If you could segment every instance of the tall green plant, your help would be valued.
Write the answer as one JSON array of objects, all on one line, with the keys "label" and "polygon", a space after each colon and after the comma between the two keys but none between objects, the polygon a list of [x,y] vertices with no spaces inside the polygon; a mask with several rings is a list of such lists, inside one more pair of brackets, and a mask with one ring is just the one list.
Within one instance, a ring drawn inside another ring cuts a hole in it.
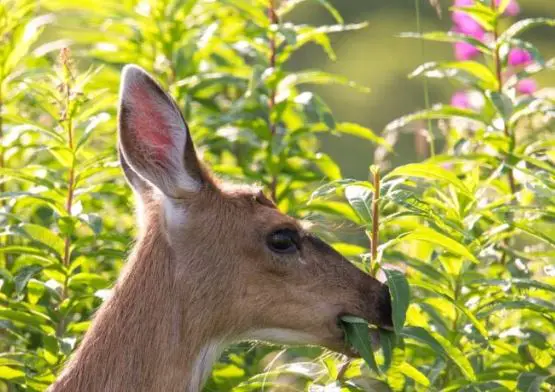
[{"label": "tall green plant", "polygon": [[10,137],[22,143],[7,162],[14,166],[2,168],[2,176],[8,180],[9,189],[2,192],[2,198],[9,200],[11,224],[3,227],[2,238],[12,239],[1,248],[3,254],[13,256],[3,264],[2,307],[0,311],[8,339],[2,359],[5,365],[0,377],[14,384],[25,385],[28,390],[43,390],[53,380],[58,368],[65,360],[76,344],[76,340],[86,329],[93,311],[100,303],[106,293],[101,290],[107,288],[114,277],[129,240],[129,221],[119,221],[99,211],[120,208],[129,196],[120,185],[105,182],[120,177],[119,169],[109,161],[114,155],[112,145],[106,153],[98,153],[108,146],[90,136],[114,128],[113,116],[103,108],[103,101],[98,99],[102,93],[89,91],[87,85],[94,72],[77,73],[72,64],[68,49],[63,49],[54,70],[28,80],[29,95],[27,101],[38,106],[39,110],[31,110],[28,118],[10,117],[13,122],[26,121],[22,124],[6,127]]},{"label": "tall green plant", "polygon": [[[435,130],[443,131],[445,142],[444,151],[423,162],[397,167],[383,177],[379,202],[383,212],[380,235],[385,242],[379,248],[378,264],[382,268],[394,266],[406,270],[413,294],[401,343],[388,371],[384,373],[372,371],[371,378],[393,390],[550,390],[555,384],[553,359],[555,355],[555,282],[552,265],[555,243],[554,210],[553,118],[554,100],[548,91],[525,95],[517,89],[518,83],[532,74],[548,69],[553,62],[543,60],[537,48],[520,37],[527,29],[538,26],[554,25],[555,21],[543,18],[521,20],[501,32],[500,22],[508,1],[496,8],[495,3],[477,2],[473,5],[455,9],[479,23],[492,37],[491,41],[482,42],[463,34],[438,32],[419,34],[409,33],[402,36],[445,42],[464,42],[475,46],[483,54],[483,62],[473,60],[425,63],[410,76],[447,79],[468,90],[470,103],[467,107],[439,105],[398,119],[388,125],[384,132],[396,132],[414,120],[441,120]],[[322,187],[315,195],[342,194],[370,235],[374,221],[371,215],[373,184],[344,181],[335,186]],[[525,48],[534,59],[514,73],[508,57],[513,48]],[[378,355],[378,364],[391,359]],[[362,254],[363,260],[371,255]]]},{"label": "tall green plant", "polygon": [[[320,45],[331,58],[335,57],[328,34],[360,28],[364,25],[347,25],[327,2],[321,2],[338,23],[330,26],[296,25],[287,21],[289,13],[301,2],[231,1],[216,3],[209,1],[134,1],[94,3],[45,0],[38,3],[3,1],[2,15],[6,20],[1,37],[11,43],[2,47],[2,104],[9,97],[9,106],[2,105],[2,145],[10,148],[3,153],[1,197],[4,203],[1,253],[8,256],[2,263],[2,306],[0,314],[6,333],[0,365],[0,379],[11,389],[43,390],[53,378],[86,329],[92,313],[109,293],[106,289],[115,280],[132,234],[131,199],[115,163],[115,115],[120,66],[135,62],[153,73],[174,95],[184,113],[198,145],[203,146],[204,159],[224,178],[263,184],[284,210],[301,217],[311,212],[305,200],[320,181],[340,179],[340,170],[330,157],[318,151],[317,132],[353,134],[383,144],[370,130],[352,123],[336,123],[328,107],[317,95],[303,90],[304,85],[338,83],[366,91],[345,78],[316,70],[286,71],[292,55],[309,43]],[[256,347],[246,353],[242,348],[229,350],[217,368],[207,388],[247,388],[262,370],[260,359],[276,349]],[[39,27],[50,21],[53,27],[39,40]],[[57,50],[71,43],[73,50],[73,60],[65,48],[57,59]],[[33,19],[38,12],[50,12],[49,16]],[[292,352],[293,356],[322,350]]]}]

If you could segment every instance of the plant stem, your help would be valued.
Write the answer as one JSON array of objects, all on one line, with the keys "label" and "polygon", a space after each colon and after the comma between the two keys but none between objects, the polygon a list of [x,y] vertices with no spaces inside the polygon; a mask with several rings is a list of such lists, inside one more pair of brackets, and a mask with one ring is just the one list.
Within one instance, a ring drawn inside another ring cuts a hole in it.
[{"label": "plant stem", "polygon": [[[498,93],[502,94],[503,81],[502,74],[502,67],[499,49],[497,42],[499,36],[497,19],[496,17],[493,27],[493,37],[495,45],[494,52],[494,57],[495,73],[498,84]],[[503,130],[504,134],[509,140],[509,150],[512,154],[514,150],[516,142],[514,133],[511,133],[507,121],[503,120]],[[513,169],[509,166],[507,176],[511,194],[513,198],[517,191],[516,182],[515,182]],[[505,251],[503,251],[500,261],[501,266],[507,264],[507,255]],[[496,6],[494,0],[491,3],[492,10],[496,11]],[[505,246],[508,246],[507,240],[503,240]]]},{"label": "plant stem", "polygon": [[[4,137],[3,126],[3,118],[2,113],[4,106],[3,99],[3,93],[2,86],[4,79],[3,74],[0,78],[0,170],[6,167],[5,156],[5,150],[3,144]],[[2,253],[3,263],[0,265],[6,268],[10,265],[13,260],[12,256],[6,253]],[[13,244],[13,238],[10,236],[6,236],[6,237],[0,244],[0,245],[4,246],[8,246]],[[7,189],[6,186],[5,179],[2,181],[0,181],[0,193],[4,193]],[[8,208],[8,203],[2,198],[0,201],[0,209]],[[4,219],[5,219],[4,225],[7,226],[9,222],[8,219],[8,214],[6,214]]]},{"label": "plant stem", "polygon": [[349,358],[341,367],[338,372],[336,379],[337,380],[341,382],[343,379],[345,374],[349,367],[352,362],[352,359]]},{"label": "plant stem", "polygon": [[[270,133],[270,145],[269,150],[271,154],[272,139],[273,139],[276,133],[276,125],[272,120],[272,112],[275,105],[275,97],[276,93],[275,89],[271,89],[268,106],[268,117]],[[269,66],[275,71],[276,61],[276,34],[272,33],[269,38],[270,48]],[[275,0],[269,0],[268,16],[272,25],[276,25],[279,21],[276,11],[276,7]],[[270,188],[271,198],[277,203],[277,196],[276,192],[277,186],[277,175],[273,171],[271,179]]]},{"label": "plant stem", "polygon": [[[63,109],[63,114],[61,120],[65,125],[65,129],[67,134],[68,148],[71,152],[72,156],[68,176],[68,188],[65,206],[67,217],[72,218],[72,208],[74,195],[75,171],[74,131],[73,127],[72,114],[70,113],[71,105],[71,96],[72,92],[71,87],[72,76],[70,66],[69,49],[62,49],[61,58],[61,65],[64,69],[65,80],[63,81],[63,85],[65,97],[65,106]],[[67,268],[70,264],[71,232],[65,236],[64,243],[63,265]],[[60,304],[68,298],[68,276],[66,275],[64,281]],[[56,333],[58,337],[62,337],[65,327],[65,319],[61,316]]]},{"label": "plant stem", "polygon": [[[3,98],[2,87],[3,81],[1,77],[0,80],[0,169],[4,168],[4,150],[3,143],[2,143],[4,135],[3,134],[3,119],[2,115],[3,107]],[[5,184],[2,180],[2,182],[0,182],[0,192],[4,192],[5,190]],[[4,201],[0,202],[0,206],[3,206],[3,202]]]},{"label": "plant stem", "polygon": [[373,177],[373,183],[374,189],[372,201],[372,221],[371,244],[371,275],[375,276],[376,273],[379,266],[377,259],[378,254],[379,236],[379,210],[380,188],[380,174],[378,166],[373,166],[371,170]]},{"label": "plant stem", "polygon": [[[499,50],[499,45],[497,44],[498,36],[499,36],[497,18],[496,18],[493,25],[493,37],[495,45],[494,54],[495,73],[498,84],[498,93],[502,94],[503,81],[502,74],[502,68],[500,55]],[[511,133],[508,124],[504,119],[504,123],[503,130],[505,135],[509,140],[509,150],[511,154],[515,147],[515,138],[514,133]],[[517,192],[514,176],[513,169],[508,167],[508,173],[507,173],[511,194],[513,195]],[[496,6],[494,0],[491,3],[492,10],[496,11]]]},{"label": "plant stem", "polygon": [[[430,156],[435,156],[435,143],[432,126],[432,122],[429,117],[427,120],[427,134],[430,151]],[[417,33],[422,34],[420,12],[420,0],[415,0],[416,24]],[[423,82],[424,96],[425,109],[428,110],[430,106],[430,102],[428,84],[428,79],[424,78]],[[425,60],[425,44],[424,40],[420,40],[421,58]]]}]

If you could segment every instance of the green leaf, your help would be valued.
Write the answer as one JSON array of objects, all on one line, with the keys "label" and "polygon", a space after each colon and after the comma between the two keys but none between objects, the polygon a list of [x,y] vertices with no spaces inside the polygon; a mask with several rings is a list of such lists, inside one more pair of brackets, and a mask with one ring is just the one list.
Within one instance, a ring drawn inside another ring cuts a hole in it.
[{"label": "green leaf", "polygon": [[424,163],[420,164],[409,164],[395,168],[383,178],[384,182],[393,177],[400,176],[423,178],[423,179],[443,181],[456,187],[462,193],[472,198],[471,193],[464,183],[452,172],[445,169],[438,165]]},{"label": "green leaf", "polygon": [[292,73],[283,78],[278,84],[276,92],[276,98],[278,103],[280,100],[280,96],[286,97],[290,95],[290,90],[294,87],[303,84],[319,84],[321,85],[336,84],[347,86],[355,89],[361,92],[367,93],[370,91],[367,87],[359,86],[354,82],[343,76],[337,75],[322,71],[316,70],[305,70],[300,72]]},{"label": "green leaf", "polygon": [[309,92],[303,92],[295,98],[295,102],[301,105],[308,121],[312,123],[323,123],[331,130],[335,129],[336,124],[331,111],[327,104],[319,97]]},{"label": "green leaf", "polygon": [[111,284],[107,279],[97,274],[87,273],[79,273],[74,275],[69,279],[69,283],[70,287],[77,285],[86,285],[92,287],[96,289],[102,289],[107,287]]},{"label": "green leaf", "polygon": [[0,175],[15,179],[22,181],[30,182],[36,185],[44,186],[51,190],[60,188],[59,186],[46,178],[48,172],[44,168],[40,168],[34,167],[31,169],[11,169],[3,167],[0,167]]},{"label": "green leaf", "polygon": [[0,366],[0,379],[15,382],[13,381],[21,380],[25,378],[25,374],[26,373],[21,370],[6,366]]},{"label": "green leaf", "polygon": [[555,19],[542,17],[540,18],[530,18],[518,21],[510,27],[502,34],[500,36],[497,41],[497,45],[500,45],[532,28],[543,26],[548,26],[555,27]]},{"label": "green leaf", "polygon": [[30,279],[35,275],[41,271],[42,271],[43,267],[39,265],[31,265],[23,267],[19,270],[17,274],[14,278],[15,289],[18,294],[22,292],[25,288]]},{"label": "green leaf", "polygon": [[428,331],[420,327],[405,327],[401,335],[407,338],[416,340],[427,345],[438,354],[452,361],[461,371],[466,378],[472,381],[477,380],[471,364],[463,353],[456,347],[451,344],[447,339],[435,332]]},{"label": "green leaf", "polygon": [[517,391],[522,392],[541,392],[541,385],[548,376],[530,372],[526,372],[519,375],[518,380],[517,387]]},{"label": "green leaf", "polygon": [[0,309],[0,319],[8,320],[18,322],[35,326],[40,326],[45,325],[51,323],[51,320],[45,315],[38,312],[28,310],[24,312],[22,311],[7,309]]},{"label": "green leaf", "polygon": [[485,90],[498,90],[498,83],[497,79],[491,70],[481,63],[474,61],[461,61],[459,62],[451,62],[443,63],[431,62],[421,65],[409,75],[409,78],[420,76],[425,76],[429,78],[454,78],[463,82],[467,82],[473,79],[477,81],[479,86]]},{"label": "green leaf", "polygon": [[553,350],[545,349],[541,349],[534,346],[530,344],[524,344],[519,347],[519,352],[522,347],[523,356],[527,362],[532,361],[540,368],[548,369],[550,365],[551,365],[553,361],[553,356],[549,353]]},{"label": "green leaf", "polygon": [[40,124],[28,123],[30,120],[25,119],[15,116],[6,116],[6,120],[10,121],[24,122],[24,124],[18,125],[11,128],[10,132],[16,132],[20,133],[29,132],[37,132],[47,136],[53,140],[59,145],[61,145],[66,142],[61,135],[52,130],[39,125]]},{"label": "green leaf", "polygon": [[486,91],[486,95],[493,105],[497,111],[505,121],[508,121],[512,115],[513,107],[511,99],[505,94],[489,90],[491,91]]},{"label": "green leaf", "polygon": [[32,240],[40,243],[44,245],[55,252],[61,258],[64,252],[64,240],[50,230],[46,228],[39,225],[29,223],[25,223],[17,226],[16,230],[22,234],[27,236]]},{"label": "green leaf", "polygon": [[311,201],[321,197],[325,197],[334,194],[339,194],[340,190],[342,193],[346,187],[350,185],[356,185],[360,186],[365,187],[371,190],[373,189],[372,185],[369,182],[353,180],[354,179],[344,179],[332,181],[319,187],[312,193],[311,197]]},{"label": "green leaf", "polygon": [[15,41],[13,48],[4,61],[3,67],[4,75],[12,72],[26,56],[29,52],[31,47],[39,38],[45,26],[54,20],[54,15],[41,15],[23,24],[13,31],[9,32],[13,35],[12,39]]},{"label": "green leaf", "polygon": [[[280,5],[277,11],[277,13],[280,17],[284,16],[295,9],[298,5],[307,1],[308,0],[290,0],[288,1],[280,2]],[[334,18],[337,23],[341,24],[345,23],[340,13],[326,0],[314,0],[321,4],[330,14]]]},{"label": "green leaf", "polygon": [[548,244],[555,246],[555,235],[551,236],[548,233],[538,230],[527,223],[520,222],[516,222],[512,221],[514,222],[510,222],[510,226],[518,229],[536,238],[546,242]]},{"label": "green leaf", "polygon": [[370,340],[370,333],[367,321],[362,319],[351,316],[343,316],[341,319],[343,327],[345,331],[346,338],[351,345],[355,348],[371,369],[378,374],[381,374],[380,370],[375,359]]},{"label": "green leaf", "polygon": [[555,293],[555,285],[545,283],[530,279],[523,278],[505,279],[478,279],[465,283],[469,286],[477,285],[484,286],[498,286],[502,287],[505,291],[509,290],[512,286],[520,288],[528,288],[526,289],[534,288],[544,290]]},{"label": "green leaf", "polygon": [[357,224],[362,223],[358,216],[349,205],[343,202],[331,201],[312,201],[307,205],[306,209],[310,211],[318,211],[326,213],[333,214],[340,216],[349,220]]},{"label": "green leaf", "polygon": [[330,180],[338,180],[342,178],[341,172],[339,167],[335,161],[328,155],[323,153],[317,153],[313,161],[323,174]]},{"label": "green leaf", "polygon": [[380,327],[378,331],[380,343],[382,350],[384,358],[384,362],[382,368],[381,366],[383,372],[387,372],[391,365],[393,354],[394,347],[396,346],[397,335],[394,332],[386,330]]},{"label": "green leaf", "polygon": [[483,338],[487,340],[489,335],[487,330],[483,323],[468,309],[465,305],[461,304],[449,295],[448,295],[441,289],[438,290],[438,287],[432,286],[426,286],[426,289],[431,290],[435,294],[444,299],[455,306],[458,310],[464,314],[476,329]]},{"label": "green leaf", "polygon": [[7,192],[0,192],[0,199],[8,199],[12,200],[23,199],[33,199],[44,203],[48,205],[59,214],[63,214],[65,211],[65,206],[58,201],[52,198],[44,196],[40,194],[42,190],[38,187],[32,192],[27,191]]},{"label": "green leaf", "polygon": [[450,281],[450,277],[446,275],[443,271],[435,267],[431,264],[422,260],[408,256],[407,254],[393,250],[387,252],[387,256],[389,260],[403,260],[407,265],[415,270],[441,287],[445,287],[449,285]]},{"label": "green leaf", "polygon": [[436,105],[430,109],[423,110],[418,112],[403,116],[387,124],[385,128],[385,132],[389,132],[403,127],[411,122],[419,120],[434,119],[462,118],[475,121],[485,125],[487,122],[480,113],[475,112],[471,110],[459,108],[447,105]]},{"label": "green leaf", "polygon": [[388,151],[392,151],[391,145],[385,141],[382,137],[378,136],[370,129],[354,123],[343,122],[341,123],[337,123],[336,126],[335,131],[340,133],[347,134],[368,140],[374,143],[385,147]]},{"label": "green leaf", "polygon": [[383,246],[397,243],[403,241],[413,241],[411,240],[426,242],[439,246],[454,254],[459,255],[475,263],[479,263],[478,259],[462,244],[446,236],[426,227],[421,227],[405,235],[403,235],[394,240],[389,243],[383,244]]},{"label": "green leaf", "polygon": [[351,206],[361,219],[364,223],[369,224],[372,222],[372,214],[371,203],[372,193],[371,189],[357,185],[349,185],[344,189],[345,196]]},{"label": "green leaf", "polygon": [[400,367],[400,371],[406,376],[413,379],[414,381],[423,386],[428,387],[430,386],[430,382],[427,377],[416,368],[407,362],[404,362]]},{"label": "green leaf", "polygon": [[543,314],[555,313],[555,304],[551,302],[539,298],[530,297],[517,300],[509,299],[501,299],[493,303],[488,304],[485,309],[480,311],[477,315],[478,318],[484,318],[489,316],[493,313],[502,310],[525,309],[537,312]]},{"label": "green leaf", "polygon": [[319,3],[330,13],[337,23],[341,24],[345,23],[342,17],[338,11],[326,0],[315,0]]},{"label": "green leaf", "polygon": [[453,32],[449,32],[435,31],[437,32],[419,33],[410,32],[402,33],[398,36],[401,38],[413,38],[433,41],[440,42],[453,43],[462,42],[466,42],[474,46],[481,52],[487,55],[492,55],[492,50],[488,46],[479,40],[463,34]]},{"label": "green leaf", "polygon": [[367,251],[367,249],[363,247],[357,245],[339,242],[336,242],[331,244],[333,248],[344,256],[347,257],[359,256],[361,254]]},{"label": "green leaf", "polygon": [[403,328],[406,318],[406,314],[410,300],[410,290],[408,282],[404,274],[400,271],[392,269],[384,269],[383,270],[387,278],[387,285],[388,285],[391,298],[392,310],[392,316],[393,326],[396,334],[399,334]]},{"label": "green leaf", "polygon": [[58,261],[50,255],[46,254],[44,249],[37,249],[37,247],[25,246],[12,245],[8,246],[0,247],[0,254],[6,254],[27,255],[34,256],[35,259],[39,259],[44,261],[44,265],[49,265]]}]

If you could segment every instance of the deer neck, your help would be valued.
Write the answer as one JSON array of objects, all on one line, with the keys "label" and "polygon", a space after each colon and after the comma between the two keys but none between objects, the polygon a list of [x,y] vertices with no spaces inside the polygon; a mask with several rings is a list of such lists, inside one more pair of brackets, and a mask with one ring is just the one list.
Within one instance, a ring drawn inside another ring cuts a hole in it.
[{"label": "deer neck", "polygon": [[166,391],[195,392],[200,391],[223,347],[223,342],[210,329],[211,321],[203,318],[206,313],[206,305],[194,299],[195,288],[183,290],[187,283],[176,280],[176,263],[165,235],[156,225],[148,225],[136,246],[110,298],[103,304],[78,349],[53,387],[51,392],[66,391]]}]

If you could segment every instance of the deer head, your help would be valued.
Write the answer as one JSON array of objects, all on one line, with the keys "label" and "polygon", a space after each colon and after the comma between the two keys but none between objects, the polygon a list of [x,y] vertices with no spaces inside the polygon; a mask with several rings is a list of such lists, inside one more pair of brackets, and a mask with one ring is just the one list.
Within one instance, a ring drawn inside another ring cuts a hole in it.
[{"label": "deer head", "polygon": [[[358,269],[327,244],[304,229],[298,221],[282,213],[260,190],[250,187],[229,186],[217,181],[199,160],[188,128],[176,104],[145,71],[135,66],[126,66],[123,73],[120,96],[119,133],[120,158],[127,180],[138,197],[142,231],[134,253],[114,292],[113,298],[104,305],[70,367],[78,367],[78,362],[92,358],[102,366],[121,366],[117,360],[111,361],[94,352],[103,348],[99,342],[113,341],[104,350],[129,350],[129,345],[143,345],[128,356],[139,362],[136,366],[113,371],[112,377],[119,378],[130,372],[150,372],[148,361],[139,357],[152,357],[152,368],[172,368],[172,375],[143,375],[144,381],[132,390],[179,390],[176,379],[183,378],[188,391],[198,391],[212,363],[225,344],[241,339],[258,339],[284,344],[304,344],[321,345],[342,353],[352,354],[337,320],[347,314],[362,317],[379,326],[391,326],[391,306],[387,287]],[[167,349],[168,354],[148,352]],[[110,379],[109,372],[97,378]],[[156,382],[155,377],[162,377],[166,381]]]}]

